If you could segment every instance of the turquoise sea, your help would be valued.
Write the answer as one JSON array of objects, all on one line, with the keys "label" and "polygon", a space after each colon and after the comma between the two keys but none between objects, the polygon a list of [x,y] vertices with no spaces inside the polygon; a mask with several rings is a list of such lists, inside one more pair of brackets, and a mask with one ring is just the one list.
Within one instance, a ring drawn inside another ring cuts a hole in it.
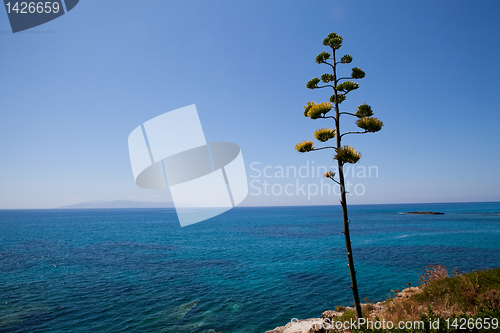
[{"label": "turquoise sea", "polygon": [[[236,208],[215,218],[191,226],[180,228],[174,209],[32,210],[0,210],[0,332],[188,332],[261,333],[287,323],[292,318],[320,317],[321,312],[341,304],[350,305],[352,299],[342,230],[340,206],[309,206],[301,207]],[[444,263],[450,271],[457,266],[461,272],[500,266],[500,203],[452,203],[446,204],[372,205],[349,206],[354,259],[359,278],[360,296],[375,301],[384,300],[390,290],[417,284],[422,268],[430,264]],[[417,210],[440,211],[445,215],[404,215],[399,213]]]}]

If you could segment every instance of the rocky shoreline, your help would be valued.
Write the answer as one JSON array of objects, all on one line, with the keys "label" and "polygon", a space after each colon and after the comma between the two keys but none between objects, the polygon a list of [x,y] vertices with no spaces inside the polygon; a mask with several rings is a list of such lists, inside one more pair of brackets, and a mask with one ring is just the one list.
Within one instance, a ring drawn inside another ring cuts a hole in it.
[{"label": "rocky shoreline", "polygon": [[[352,311],[355,309],[351,307],[342,307],[342,311],[331,311],[331,310],[323,312],[321,318],[313,318],[301,320],[294,320],[288,323],[284,326],[281,326],[269,331],[265,333],[306,333],[323,332],[322,327],[327,327],[334,319],[342,316],[345,312],[350,310]],[[368,303],[362,304],[363,308],[369,311],[367,318],[373,321],[383,313],[386,311],[390,304],[394,304],[405,300],[415,294],[419,293],[423,290],[418,287],[409,287],[396,294],[396,297],[388,303],[389,302]]]}]

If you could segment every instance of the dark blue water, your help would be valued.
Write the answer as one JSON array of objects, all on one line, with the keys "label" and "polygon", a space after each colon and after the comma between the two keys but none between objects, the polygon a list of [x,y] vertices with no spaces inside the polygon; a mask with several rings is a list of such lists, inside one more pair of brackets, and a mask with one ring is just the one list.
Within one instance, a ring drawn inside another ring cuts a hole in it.
[{"label": "dark blue water", "polygon": [[[214,332],[262,332],[284,324],[294,317],[300,318],[319,317],[322,311],[351,303],[340,209],[339,206],[306,207],[237,208],[213,219],[183,228],[179,227],[175,211],[167,209],[92,210],[32,210],[0,211],[0,332]],[[403,288],[410,282],[415,285],[424,266],[435,263],[443,263],[451,270],[457,266],[462,271],[500,266],[500,203],[470,203],[466,204],[434,204],[350,206],[351,230],[361,297],[377,301],[385,299],[390,289]],[[443,211],[445,215],[403,215],[399,212],[416,210]]]}]

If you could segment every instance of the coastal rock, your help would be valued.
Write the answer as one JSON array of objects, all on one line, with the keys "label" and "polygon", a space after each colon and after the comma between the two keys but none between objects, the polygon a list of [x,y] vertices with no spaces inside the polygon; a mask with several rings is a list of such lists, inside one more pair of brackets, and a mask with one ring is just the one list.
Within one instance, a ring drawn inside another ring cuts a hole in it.
[{"label": "coastal rock", "polygon": [[[395,298],[392,301],[393,304],[403,301],[418,293],[422,292],[422,289],[418,287],[409,287],[396,294]],[[369,313],[368,317],[373,320],[377,317],[379,317],[387,310],[387,306],[386,302],[380,302],[373,304],[369,305]]]},{"label": "coastal rock", "polygon": [[[265,332],[268,333],[306,333],[327,332],[321,328],[323,328],[325,322],[329,319],[342,316],[344,311],[355,310],[351,307],[345,307],[343,311],[324,311],[322,314],[322,318],[314,318],[303,320],[299,320],[291,322],[284,326],[278,327],[273,330]],[[368,317],[373,320],[382,313],[387,310],[387,306],[386,302],[379,302],[377,303],[370,303],[362,304],[360,305],[369,312]],[[422,292],[422,289],[418,287],[409,287],[396,294],[396,297],[391,301],[394,303],[400,302],[409,298],[413,295]]]},{"label": "coastal rock", "polygon": [[396,295],[395,300],[396,301],[400,301],[405,300],[411,297],[413,295],[422,292],[422,289],[418,287],[411,287],[404,289]]},{"label": "coastal rock", "polygon": [[335,317],[339,317],[342,316],[343,312],[335,311],[324,311],[322,314],[322,318],[325,319],[330,319]]},{"label": "coastal rock", "polygon": [[272,330],[268,331],[265,332],[267,333],[282,333],[285,328],[285,326],[281,326],[279,327],[278,327]]},{"label": "coastal rock", "polygon": [[323,318],[313,318],[311,319],[299,320],[291,322],[283,326],[278,327],[273,330],[265,332],[268,333],[308,333],[316,328],[321,328],[323,325]]}]

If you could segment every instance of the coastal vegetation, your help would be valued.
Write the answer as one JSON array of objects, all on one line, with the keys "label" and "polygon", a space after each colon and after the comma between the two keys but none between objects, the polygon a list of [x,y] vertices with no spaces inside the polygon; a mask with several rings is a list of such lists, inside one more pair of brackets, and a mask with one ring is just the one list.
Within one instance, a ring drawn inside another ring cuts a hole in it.
[{"label": "coastal vegetation", "polygon": [[420,284],[416,287],[408,287],[402,290],[391,290],[386,300],[376,303],[366,300],[361,306],[363,317],[358,317],[354,308],[340,305],[335,307],[335,310],[323,312],[322,317],[295,321],[265,333],[389,333],[393,332],[410,333],[448,333],[469,332],[473,333],[500,332],[500,268],[489,269],[467,273],[459,273],[458,269],[454,269],[450,275],[445,265],[435,264],[424,268],[424,272],[419,277]]},{"label": "coastal vegetation", "polygon": [[[402,332],[422,333],[427,332],[500,332],[500,268],[477,271],[469,273],[459,273],[457,269],[452,272],[451,277],[445,265],[434,264],[427,267],[419,278],[420,283],[419,287],[410,287],[401,291],[393,289],[387,300],[376,304],[372,302],[361,305],[363,314],[367,321],[383,323],[394,322],[394,328],[369,326],[357,327],[351,330],[343,330],[319,328],[311,331],[316,333],[351,332],[371,332],[375,333]],[[354,309],[347,307],[337,307],[335,311],[328,311],[323,314],[323,318],[331,322],[334,328],[336,322],[344,322],[357,319]],[[398,328],[398,323],[412,323],[411,327]]]},{"label": "coastal vegetation", "polygon": [[[333,120],[334,128],[323,127],[315,131],[313,135],[316,140],[323,143],[335,139],[335,143],[328,146],[316,147],[314,141],[306,140],[297,143],[295,148],[298,152],[303,153],[326,149],[331,149],[335,151],[333,158],[338,164],[338,179],[333,171],[327,171],[323,176],[330,179],[340,187],[340,202],[342,207],[345,242],[352,289],[356,313],[358,317],[362,318],[362,313],[359,296],[350,237],[349,220],[348,216],[343,166],[347,164],[356,164],[362,155],[351,146],[342,144],[342,138],[346,135],[372,133],[380,131],[383,125],[381,121],[373,116],[373,109],[366,103],[359,106],[354,113],[341,111],[340,104],[345,101],[349,93],[359,88],[359,83],[350,80],[358,80],[365,77],[365,72],[357,67],[352,68],[349,76],[338,75],[339,66],[351,63],[353,59],[352,55],[347,54],[339,58],[337,52],[342,45],[343,38],[332,31],[323,41],[323,45],[330,47],[332,52],[321,52],[316,58],[316,63],[331,66],[331,72],[322,74],[320,78],[316,77],[307,82],[306,87],[312,89],[330,88],[334,91],[328,102],[316,103],[312,101],[307,103],[304,107],[304,116],[314,120],[319,119]],[[362,131],[356,131],[340,132],[341,116],[353,117],[357,119],[355,123]],[[333,110],[334,116],[329,112]]]}]

